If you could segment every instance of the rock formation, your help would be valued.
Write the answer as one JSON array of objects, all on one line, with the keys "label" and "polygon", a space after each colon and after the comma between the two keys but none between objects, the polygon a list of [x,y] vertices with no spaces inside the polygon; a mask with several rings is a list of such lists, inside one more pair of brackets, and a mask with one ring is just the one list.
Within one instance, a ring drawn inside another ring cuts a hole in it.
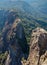
[{"label": "rock formation", "polygon": [[43,30],[45,29],[40,28],[36,28],[36,29],[32,31],[31,39],[30,44],[30,51],[29,56],[27,62],[23,65],[47,65],[47,31]]},{"label": "rock formation", "polygon": [[[3,63],[5,65],[47,65],[47,31],[45,31],[45,30],[41,28],[37,28],[32,31],[32,33],[30,43],[30,53],[29,50],[29,44],[28,46],[27,41],[25,35],[24,29],[22,25],[21,21],[18,17],[17,20],[15,16],[13,18],[13,14],[9,13],[12,14],[8,16],[8,18],[5,23],[4,27],[2,31],[2,35],[0,40],[0,56],[4,57],[2,58],[0,58],[0,63],[2,64]],[[26,60],[25,59],[23,64],[23,60],[21,64],[21,60],[23,58],[23,56]],[[5,56],[1,55],[1,54],[2,52],[4,55]],[[12,17],[13,19],[11,23],[11,21]],[[28,53],[29,54],[29,58],[28,55]],[[27,58],[28,57],[28,60]]]},{"label": "rock formation", "polygon": [[[3,37],[2,41],[4,42],[0,42],[3,44],[2,49],[2,53],[5,53],[7,50],[8,54],[6,60],[4,60],[4,63],[2,62],[4,65],[23,65],[21,63],[21,59],[22,57],[26,57],[27,58],[26,52],[27,54],[28,52],[28,46],[27,41],[25,36],[24,29],[21,23],[21,20],[19,18],[15,19],[12,23],[11,21],[7,21],[6,20],[5,25],[2,31],[2,39]],[[1,47],[0,46],[0,48],[1,48]]]}]

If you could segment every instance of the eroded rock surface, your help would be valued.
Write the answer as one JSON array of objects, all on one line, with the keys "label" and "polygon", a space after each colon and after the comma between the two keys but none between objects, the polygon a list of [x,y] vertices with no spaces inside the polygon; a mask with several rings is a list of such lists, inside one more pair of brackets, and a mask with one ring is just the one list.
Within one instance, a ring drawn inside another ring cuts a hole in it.
[{"label": "eroded rock surface", "polygon": [[36,29],[32,31],[31,39],[30,44],[30,50],[29,57],[26,63],[24,64],[27,65],[47,65],[47,31],[43,30],[45,29],[40,28],[36,28]]},{"label": "eroded rock surface", "polygon": [[4,63],[2,64],[7,65],[22,65],[21,60],[22,57],[26,57],[27,58],[26,54],[28,51],[28,46],[27,41],[25,36],[24,29],[21,23],[21,20],[18,18],[13,21],[14,22],[9,21],[9,20],[5,22],[5,25],[2,31],[2,38],[4,38],[0,41],[3,41],[0,43],[4,45],[2,47],[2,51],[4,54],[7,50],[8,54],[6,59],[4,59]]}]

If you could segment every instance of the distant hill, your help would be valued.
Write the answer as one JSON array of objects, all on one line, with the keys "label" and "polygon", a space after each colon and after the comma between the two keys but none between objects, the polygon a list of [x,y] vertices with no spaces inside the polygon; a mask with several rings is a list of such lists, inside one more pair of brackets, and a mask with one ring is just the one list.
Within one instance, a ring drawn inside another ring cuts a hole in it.
[{"label": "distant hill", "polygon": [[[31,3],[28,3],[26,1],[11,1],[11,0],[10,1],[8,0],[9,1],[5,0],[0,2],[0,8],[11,9],[13,8],[13,9],[21,10],[29,14],[31,14],[32,16],[35,17],[35,18],[40,19],[41,18],[41,19],[46,21],[47,20],[47,1],[44,2],[44,1],[42,2],[42,0],[39,2],[39,1],[36,1],[36,2],[35,1],[31,1]],[[41,3],[42,2],[42,3]]]}]

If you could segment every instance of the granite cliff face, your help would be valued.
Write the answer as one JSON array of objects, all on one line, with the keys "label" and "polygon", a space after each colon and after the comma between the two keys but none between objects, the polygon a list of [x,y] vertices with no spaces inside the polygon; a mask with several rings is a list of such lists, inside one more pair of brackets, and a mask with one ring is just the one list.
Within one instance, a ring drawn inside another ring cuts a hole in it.
[{"label": "granite cliff face", "polygon": [[2,62],[2,59],[0,60],[1,62],[0,63],[3,63],[5,65],[21,65],[21,61],[22,57],[23,57],[27,58],[28,48],[27,40],[26,39],[23,26],[22,27],[21,20],[18,18],[16,19],[12,22],[7,21],[6,20],[5,25],[2,31],[2,37],[1,38],[3,39],[0,40],[1,42],[0,46],[1,44],[0,51],[3,51],[0,53],[5,53],[4,56],[6,53],[7,51],[7,56]]},{"label": "granite cliff face", "polygon": [[43,30],[45,29],[40,28],[36,28],[36,29],[32,31],[32,33],[30,43],[30,51],[29,56],[27,62],[23,65],[47,65],[47,31]]}]

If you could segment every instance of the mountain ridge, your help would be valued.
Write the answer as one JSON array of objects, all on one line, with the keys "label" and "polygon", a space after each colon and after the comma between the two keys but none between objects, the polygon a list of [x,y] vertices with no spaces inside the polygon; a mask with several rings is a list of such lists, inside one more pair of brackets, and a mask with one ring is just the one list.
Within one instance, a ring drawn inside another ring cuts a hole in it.
[{"label": "mountain ridge", "polygon": [[[38,4],[36,8],[35,6],[37,5],[32,5],[32,2],[31,4],[26,2],[27,1],[5,1],[0,3],[0,8],[13,9],[11,8],[16,9],[21,10],[19,9],[26,11],[24,12],[30,13],[33,17],[37,18],[41,18],[46,17],[47,19],[47,14],[45,14],[47,10],[46,3],[45,5],[46,1],[44,4],[38,6]],[[38,1],[34,2],[35,3]],[[37,13],[37,17],[36,15]],[[45,9],[46,9],[46,10],[45,11]]]}]

